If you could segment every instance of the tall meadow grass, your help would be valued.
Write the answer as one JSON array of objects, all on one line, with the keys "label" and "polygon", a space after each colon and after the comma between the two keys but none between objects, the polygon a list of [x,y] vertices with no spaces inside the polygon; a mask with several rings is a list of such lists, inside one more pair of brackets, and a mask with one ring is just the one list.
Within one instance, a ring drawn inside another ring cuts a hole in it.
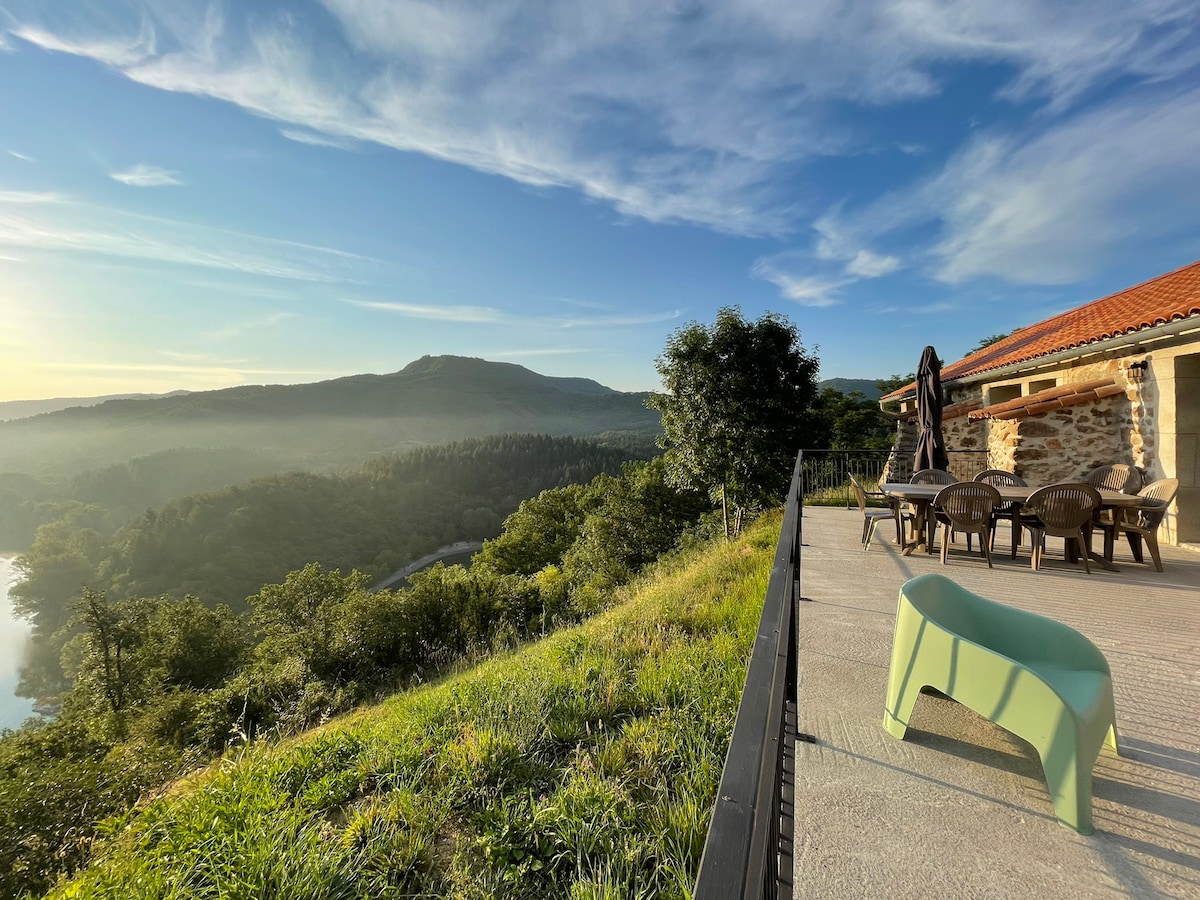
[{"label": "tall meadow grass", "polygon": [[732,545],[717,544],[659,564],[652,573],[616,596],[614,607],[585,623],[280,744],[253,743],[106,826],[89,868],[50,894],[62,898],[452,898],[682,898],[690,896],[730,735],[779,530],[779,516],[767,516]]}]

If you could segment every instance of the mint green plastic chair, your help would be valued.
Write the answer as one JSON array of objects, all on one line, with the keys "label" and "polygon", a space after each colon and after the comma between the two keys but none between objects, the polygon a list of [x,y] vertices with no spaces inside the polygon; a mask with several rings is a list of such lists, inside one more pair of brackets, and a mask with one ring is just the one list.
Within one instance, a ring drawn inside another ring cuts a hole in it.
[{"label": "mint green plastic chair", "polygon": [[997,603],[972,593],[940,574],[925,574],[910,580],[900,589],[883,727],[896,738],[904,738],[918,696],[925,687],[934,688],[1033,745],[1039,755],[1058,821],[1081,834],[1092,834],[1092,769],[1103,743],[1118,751],[1110,667],[1099,649],[1081,633],[1055,620]]}]

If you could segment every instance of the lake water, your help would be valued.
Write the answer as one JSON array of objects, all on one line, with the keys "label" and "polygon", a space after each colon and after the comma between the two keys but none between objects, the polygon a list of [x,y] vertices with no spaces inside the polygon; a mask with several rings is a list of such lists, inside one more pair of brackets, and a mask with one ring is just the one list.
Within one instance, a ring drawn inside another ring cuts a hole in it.
[{"label": "lake water", "polygon": [[16,696],[15,691],[19,678],[19,671],[29,639],[30,627],[28,623],[14,616],[8,594],[9,586],[17,579],[13,566],[15,556],[0,556],[0,729],[20,727],[27,718],[33,715],[33,700]]}]

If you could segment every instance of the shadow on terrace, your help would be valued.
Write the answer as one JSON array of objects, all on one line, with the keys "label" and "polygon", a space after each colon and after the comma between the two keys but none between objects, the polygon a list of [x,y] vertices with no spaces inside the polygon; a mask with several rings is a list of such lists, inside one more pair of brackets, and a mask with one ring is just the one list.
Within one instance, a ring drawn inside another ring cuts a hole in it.
[{"label": "shadow on terrace", "polygon": [[[1061,539],[1050,539],[1041,572],[1030,570],[1028,541],[1014,561],[1003,551],[993,556],[994,570],[961,542],[952,547],[948,566],[921,551],[904,558],[882,528],[868,553],[860,547],[862,516],[856,508],[804,507],[801,579],[806,602],[799,605],[798,728],[817,742],[796,744],[794,791],[794,895],[818,897],[1018,897],[1023,898],[1200,897],[1200,554],[1163,546],[1164,573],[1133,562],[1127,544],[1118,546],[1115,573],[1094,567],[1090,576],[1064,560]],[[925,694],[918,701],[906,740],[896,740],[881,727],[898,590],[907,579],[925,572],[941,572],[974,593],[1062,621],[1088,636],[1106,656],[1112,670],[1122,757],[1103,749],[1093,772],[1094,835],[1082,836],[1058,825],[1033,747],[952,701]],[[996,547],[1008,547],[1009,534],[1002,525]]]}]

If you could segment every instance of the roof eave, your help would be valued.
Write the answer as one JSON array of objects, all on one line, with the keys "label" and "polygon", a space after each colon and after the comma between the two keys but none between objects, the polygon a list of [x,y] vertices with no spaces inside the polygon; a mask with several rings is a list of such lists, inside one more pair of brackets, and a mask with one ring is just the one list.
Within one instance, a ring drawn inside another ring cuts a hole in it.
[{"label": "roof eave", "polygon": [[[1055,366],[1067,361],[1087,356],[1107,353],[1127,347],[1153,342],[1194,331],[1200,331],[1200,314],[1193,314],[1176,320],[1076,346],[994,368],[990,368],[943,380],[943,385],[964,386],[1016,376]],[[915,395],[915,391],[908,391],[902,394],[896,394],[880,400],[881,405],[885,399],[889,402],[903,401]]]}]

